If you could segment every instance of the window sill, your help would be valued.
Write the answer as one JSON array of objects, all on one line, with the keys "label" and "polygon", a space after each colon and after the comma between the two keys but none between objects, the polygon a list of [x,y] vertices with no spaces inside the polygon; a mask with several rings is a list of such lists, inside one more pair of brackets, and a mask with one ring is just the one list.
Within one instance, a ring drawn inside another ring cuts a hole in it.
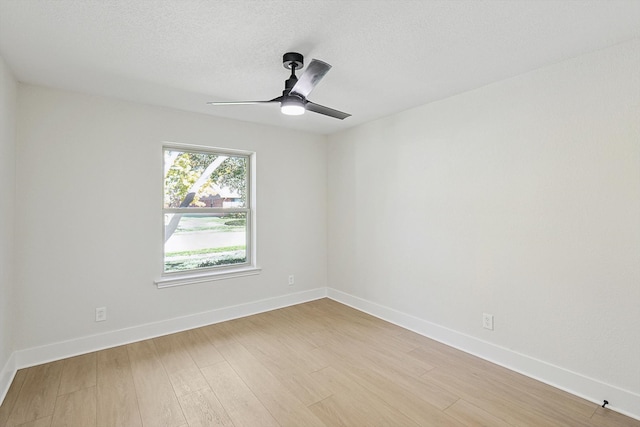
[{"label": "window sill", "polygon": [[162,288],[186,285],[194,284],[218,280],[222,280],[231,278],[255,275],[259,274],[261,271],[261,267],[250,266],[234,269],[227,269],[224,271],[217,272],[195,273],[172,276],[167,276],[154,280],[158,288]]}]

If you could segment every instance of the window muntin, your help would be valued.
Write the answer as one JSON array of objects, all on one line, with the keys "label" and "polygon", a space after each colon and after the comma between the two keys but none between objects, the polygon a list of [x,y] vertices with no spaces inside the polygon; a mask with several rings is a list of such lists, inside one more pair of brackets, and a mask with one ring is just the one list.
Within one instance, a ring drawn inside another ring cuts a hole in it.
[{"label": "window muntin", "polygon": [[252,235],[251,230],[252,218],[250,168],[251,155],[221,150],[196,149],[177,146],[164,146],[164,252],[163,275],[171,275],[189,272],[217,272],[252,264],[251,255]]}]

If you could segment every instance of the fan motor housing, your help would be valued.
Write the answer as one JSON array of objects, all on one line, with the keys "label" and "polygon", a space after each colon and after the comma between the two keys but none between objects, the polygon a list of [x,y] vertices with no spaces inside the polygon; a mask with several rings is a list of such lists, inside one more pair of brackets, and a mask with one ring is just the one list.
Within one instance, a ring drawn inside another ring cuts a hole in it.
[{"label": "fan motor housing", "polygon": [[291,70],[293,68],[293,64],[295,64],[295,69],[300,70],[304,65],[304,58],[302,54],[294,52],[288,52],[283,55],[283,64],[284,68]]}]

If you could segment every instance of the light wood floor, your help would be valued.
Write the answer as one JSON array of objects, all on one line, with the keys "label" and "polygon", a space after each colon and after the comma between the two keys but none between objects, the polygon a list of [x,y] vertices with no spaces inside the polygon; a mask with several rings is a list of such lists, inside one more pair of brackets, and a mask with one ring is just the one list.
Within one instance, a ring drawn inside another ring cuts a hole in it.
[{"label": "light wood floor", "polygon": [[639,422],[581,399],[329,300],[325,299],[257,315],[19,370],[0,409],[0,426],[42,427],[163,426],[294,426],[493,426],[640,426]]}]

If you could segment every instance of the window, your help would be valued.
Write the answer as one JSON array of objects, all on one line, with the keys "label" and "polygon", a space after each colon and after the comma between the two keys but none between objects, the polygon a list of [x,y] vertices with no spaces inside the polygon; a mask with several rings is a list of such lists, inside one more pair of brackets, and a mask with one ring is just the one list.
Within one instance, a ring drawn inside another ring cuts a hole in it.
[{"label": "window", "polygon": [[174,145],[163,147],[164,153],[163,209],[164,223],[163,278],[157,281],[159,287],[208,280],[213,276],[225,277],[255,270],[254,241],[254,219],[252,202],[253,190],[251,182],[253,153]]}]

